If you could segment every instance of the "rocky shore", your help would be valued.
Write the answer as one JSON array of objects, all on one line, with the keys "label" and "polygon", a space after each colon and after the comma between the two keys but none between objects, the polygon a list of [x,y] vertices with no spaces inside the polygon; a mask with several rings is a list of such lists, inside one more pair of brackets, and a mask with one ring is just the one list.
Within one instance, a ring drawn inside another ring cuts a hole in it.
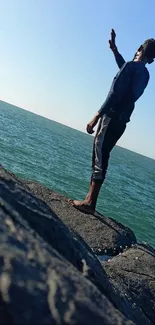
[{"label": "rocky shore", "polygon": [[[136,324],[140,325],[155,324],[155,250],[147,244],[138,244],[134,233],[128,228],[117,222],[98,213],[94,216],[81,213],[69,205],[66,198],[36,182],[24,180],[7,171],[1,165],[0,170],[0,290],[0,324],[13,325],[23,324],[27,325],[34,324],[98,325]],[[100,261],[100,255],[109,254],[112,258],[108,261]]]}]

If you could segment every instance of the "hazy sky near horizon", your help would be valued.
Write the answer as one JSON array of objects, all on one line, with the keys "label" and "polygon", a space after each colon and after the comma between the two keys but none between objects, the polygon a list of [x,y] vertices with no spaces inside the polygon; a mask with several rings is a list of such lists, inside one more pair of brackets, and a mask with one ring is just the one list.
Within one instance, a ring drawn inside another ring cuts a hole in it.
[{"label": "hazy sky near horizon", "polygon": [[[146,38],[155,37],[154,16],[155,4],[153,0],[134,1],[116,0],[38,0],[0,0],[0,36],[1,42],[0,61],[1,65],[0,82],[0,91],[1,99],[10,103],[83,131],[88,123],[100,107],[105,99],[113,78],[118,70],[117,66],[108,45],[108,41],[111,28],[115,28],[117,35],[117,42],[118,48],[126,60],[132,59],[137,48]],[[118,144],[127,148],[151,157],[155,159],[155,147],[153,141],[155,137],[155,89],[155,63],[148,66],[151,76],[149,84],[144,94],[138,102],[126,131]]]}]

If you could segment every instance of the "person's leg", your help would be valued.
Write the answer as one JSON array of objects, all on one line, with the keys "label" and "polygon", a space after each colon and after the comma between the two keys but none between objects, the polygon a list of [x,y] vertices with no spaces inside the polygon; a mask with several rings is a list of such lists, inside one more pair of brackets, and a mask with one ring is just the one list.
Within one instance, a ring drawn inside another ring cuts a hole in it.
[{"label": "person's leg", "polygon": [[[102,182],[100,182],[97,184],[93,181],[92,177],[91,177],[89,190],[84,200],[83,201],[75,200],[70,200],[68,201],[72,204],[71,205],[83,212],[93,214],[95,210],[97,198],[101,187],[102,186]],[[95,148],[96,144],[96,140],[99,134],[101,134],[102,126],[102,121],[103,119],[101,117],[99,124],[95,137],[94,141],[92,159],[92,170],[94,169],[95,163],[95,152],[96,152]]]},{"label": "person's leg", "polygon": [[[101,133],[102,123],[102,118],[101,118],[98,126],[94,140],[93,148],[92,157],[92,171],[94,170],[95,162],[95,152],[96,152],[95,148],[96,144],[96,140],[98,135],[99,134]],[[85,199],[87,199],[89,197],[90,193],[92,190],[92,184],[93,180],[91,175],[90,183],[89,192],[87,194]]]},{"label": "person's leg", "polygon": [[78,201],[74,200],[71,204],[76,208],[84,212],[89,213],[94,213],[95,211],[97,201],[100,189],[105,178],[106,173],[108,165],[109,156],[112,149],[115,145],[118,140],[124,132],[126,126],[118,121],[114,120],[113,122],[108,116],[104,116],[101,120],[94,142],[93,155],[93,165],[92,163],[93,170],[92,175],[89,192],[86,197],[83,201]]}]

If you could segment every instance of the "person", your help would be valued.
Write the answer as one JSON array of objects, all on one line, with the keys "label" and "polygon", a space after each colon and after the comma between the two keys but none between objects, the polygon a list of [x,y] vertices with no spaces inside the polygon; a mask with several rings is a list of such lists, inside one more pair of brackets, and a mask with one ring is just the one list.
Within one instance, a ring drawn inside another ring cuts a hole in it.
[{"label": "person", "polygon": [[113,80],[109,93],[105,101],[99,110],[93,118],[87,125],[86,129],[89,134],[94,133],[94,127],[99,123],[94,141],[92,163],[92,173],[89,191],[84,201],[70,200],[72,206],[86,213],[94,214],[100,189],[105,179],[109,159],[111,151],[125,131],[127,123],[130,121],[130,118],[135,106],[135,102],[139,99],[147,85],[149,80],[149,73],[145,65],[153,62],[155,57],[155,40],[152,38],[145,41],[138,49],[132,61],[126,62],[122,56],[118,51],[115,42],[116,35],[114,30],[111,31],[111,38],[109,42],[110,47],[113,52],[119,68],[120,69]]}]

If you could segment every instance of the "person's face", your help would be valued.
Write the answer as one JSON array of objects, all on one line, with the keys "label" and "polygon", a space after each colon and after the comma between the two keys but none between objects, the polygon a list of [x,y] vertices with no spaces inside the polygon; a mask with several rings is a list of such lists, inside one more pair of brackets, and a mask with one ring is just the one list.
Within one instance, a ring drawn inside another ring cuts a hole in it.
[{"label": "person's face", "polygon": [[134,57],[134,61],[140,61],[143,57],[143,46],[141,45],[137,51]]}]

